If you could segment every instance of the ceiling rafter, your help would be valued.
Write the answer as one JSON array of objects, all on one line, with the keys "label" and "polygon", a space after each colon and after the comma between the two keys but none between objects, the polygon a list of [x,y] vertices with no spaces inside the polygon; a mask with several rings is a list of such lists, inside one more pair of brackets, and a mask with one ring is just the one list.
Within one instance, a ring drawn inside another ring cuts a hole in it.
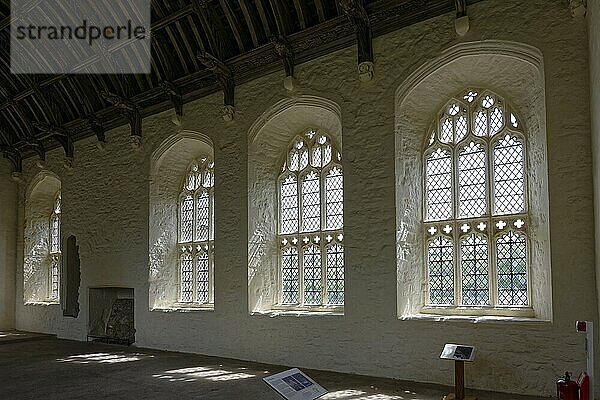
[{"label": "ceiling rafter", "polygon": [[[288,76],[293,66],[350,45],[356,41],[356,34],[347,17],[341,14],[336,0],[290,0],[287,8],[281,0],[188,0],[180,3],[167,0],[152,0],[153,15],[152,32],[152,73],[138,76],[116,75],[10,75],[8,53],[0,54],[0,89],[0,125],[8,127],[6,134],[0,136],[0,143],[24,156],[34,155],[42,149],[47,150],[61,146],[57,137],[31,128],[36,123],[47,124],[67,131],[72,141],[95,135],[102,142],[107,130],[135,121],[98,94],[103,91],[112,93],[134,103],[138,108],[140,118],[173,108],[182,110],[183,104],[223,89],[223,85],[215,81],[215,76],[200,63],[196,56],[197,52],[209,52],[229,68],[238,85],[269,73],[285,69]],[[364,0],[374,37],[444,13],[456,13],[456,0]],[[7,41],[11,17],[0,17],[0,40]],[[287,43],[276,50],[272,38],[283,38]],[[468,6],[480,0],[465,0]],[[170,88],[161,87],[161,82],[168,82]],[[130,53],[132,61],[139,55]],[[140,123],[133,131],[142,130]]]}]

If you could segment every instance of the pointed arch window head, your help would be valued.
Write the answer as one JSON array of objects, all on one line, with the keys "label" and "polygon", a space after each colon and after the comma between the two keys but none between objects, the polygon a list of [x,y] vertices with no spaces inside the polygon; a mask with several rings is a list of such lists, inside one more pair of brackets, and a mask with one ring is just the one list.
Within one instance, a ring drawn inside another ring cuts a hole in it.
[{"label": "pointed arch window head", "polygon": [[343,221],[343,178],[340,150],[327,134],[310,129],[292,140],[284,156],[281,170],[278,181],[278,202],[279,280],[280,284],[279,304],[286,307],[306,308],[342,306],[344,301]]},{"label": "pointed arch window head", "polygon": [[60,235],[61,237],[61,193],[59,190],[55,196],[51,214],[49,220],[49,253],[51,257],[49,275],[49,298],[54,301],[58,300],[59,296],[60,276],[61,250]]},{"label": "pointed arch window head", "polygon": [[428,134],[423,155],[424,175],[424,209],[423,213],[427,283],[426,307],[471,307],[497,309],[504,307],[515,309],[530,307],[527,224],[529,220],[527,202],[525,133],[516,113],[502,97],[488,90],[470,89],[452,99],[441,109]]},{"label": "pointed arch window head", "polygon": [[203,305],[213,303],[214,261],[214,163],[210,157],[202,157],[192,163],[183,179],[182,188],[179,199],[178,216],[178,242],[180,246],[179,265],[179,301],[183,303]]}]

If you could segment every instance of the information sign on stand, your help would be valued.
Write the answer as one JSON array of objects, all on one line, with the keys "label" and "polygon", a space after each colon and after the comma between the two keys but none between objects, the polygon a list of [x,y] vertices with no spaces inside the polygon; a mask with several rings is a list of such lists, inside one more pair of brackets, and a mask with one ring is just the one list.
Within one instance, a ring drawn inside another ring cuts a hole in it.
[{"label": "information sign on stand", "polygon": [[288,400],[314,400],[322,396],[327,393],[327,390],[322,387],[309,377],[297,368],[294,368],[262,379],[283,397]]},{"label": "information sign on stand", "polygon": [[465,397],[464,372],[464,361],[470,362],[474,361],[476,350],[475,346],[452,344],[446,344],[440,356],[441,359],[455,360],[455,392],[447,395],[442,400],[476,400],[476,398],[470,397]]}]

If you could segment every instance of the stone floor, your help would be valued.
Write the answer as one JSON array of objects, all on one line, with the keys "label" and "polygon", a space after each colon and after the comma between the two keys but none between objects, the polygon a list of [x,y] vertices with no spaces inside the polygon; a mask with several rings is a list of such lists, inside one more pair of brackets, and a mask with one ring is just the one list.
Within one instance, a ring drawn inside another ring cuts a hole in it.
[{"label": "stone floor", "polygon": [[[169,399],[278,400],[283,399],[262,381],[263,377],[288,369],[287,367],[260,364],[228,359],[104,344],[60,340],[50,337],[12,331],[12,340],[5,339],[0,347],[0,399],[62,399]],[[439,400],[451,389],[446,387],[394,380],[311,370],[303,370],[330,392],[320,399],[359,400]],[[477,391],[478,400],[536,400],[540,398]]]}]

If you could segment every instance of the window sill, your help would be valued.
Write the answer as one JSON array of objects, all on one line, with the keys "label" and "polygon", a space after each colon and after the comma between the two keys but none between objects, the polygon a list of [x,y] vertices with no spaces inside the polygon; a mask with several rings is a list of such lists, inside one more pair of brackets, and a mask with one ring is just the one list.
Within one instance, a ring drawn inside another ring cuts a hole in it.
[{"label": "window sill", "polygon": [[150,311],[163,312],[167,313],[172,312],[180,312],[184,313],[191,312],[209,312],[214,311],[214,303],[199,305],[181,304],[176,304],[169,306],[155,307],[150,309]]},{"label": "window sill", "polygon": [[340,316],[344,316],[344,308],[318,309],[311,310],[309,309],[286,309],[272,308],[274,309],[266,310],[254,311],[249,314],[252,316],[258,316],[262,315],[272,317],[283,317],[287,316],[296,317],[311,317],[334,316],[338,317]]},{"label": "window sill", "polygon": [[47,306],[60,305],[60,301],[51,300],[48,300],[44,301],[28,301],[23,304],[26,306]]},{"label": "window sill", "polygon": [[464,322],[476,324],[479,323],[496,323],[500,324],[511,323],[522,323],[545,324],[550,324],[552,321],[533,317],[517,316],[480,315],[447,315],[428,313],[419,313],[417,314],[400,316],[399,319],[405,321],[424,321],[447,322]]}]

